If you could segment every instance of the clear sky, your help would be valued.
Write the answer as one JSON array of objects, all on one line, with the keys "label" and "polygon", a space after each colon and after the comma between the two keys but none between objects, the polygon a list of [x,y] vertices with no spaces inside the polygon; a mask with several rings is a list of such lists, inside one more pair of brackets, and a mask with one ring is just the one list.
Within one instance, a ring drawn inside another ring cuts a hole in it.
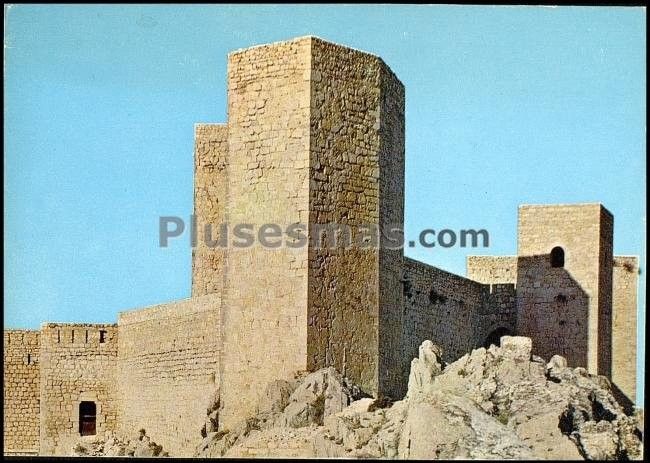
[{"label": "clear sky", "polygon": [[489,249],[406,249],[407,255],[463,275],[466,254],[516,254],[516,207],[522,203],[602,202],[615,216],[615,254],[640,255],[642,271],[639,304],[639,369],[643,366],[645,273],[646,29],[644,8],[412,6],[58,6],[18,5],[5,10],[5,236],[5,327],[36,328],[43,322],[116,322],[116,312],[190,296],[190,252],[188,240],[175,240],[169,248],[158,248],[158,217],[165,214],[189,218],[192,210],[193,123],[226,121],[226,53],[235,49],[310,34],[380,55],[406,85],[406,235],[425,229],[487,228],[491,236]]}]

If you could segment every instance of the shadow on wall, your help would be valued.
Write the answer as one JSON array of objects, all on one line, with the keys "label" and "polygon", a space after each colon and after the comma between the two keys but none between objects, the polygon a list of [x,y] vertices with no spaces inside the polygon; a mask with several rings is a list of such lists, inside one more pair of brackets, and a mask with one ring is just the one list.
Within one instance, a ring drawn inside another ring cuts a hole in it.
[{"label": "shadow on wall", "polygon": [[538,355],[547,360],[555,354],[563,355],[571,367],[579,366],[586,367],[588,363],[589,296],[564,267],[563,254],[555,250],[551,255],[520,256],[517,265],[517,335],[532,337],[533,341],[533,354]]},{"label": "shadow on wall", "polygon": [[487,349],[492,345],[500,347],[500,341],[502,336],[507,336],[512,335],[512,331],[505,327],[499,327],[490,332],[481,346]]},{"label": "shadow on wall", "polygon": [[627,396],[616,384],[612,383],[612,393],[617,401],[623,408],[626,414],[630,415],[634,413],[635,407],[635,403],[629,398]]}]

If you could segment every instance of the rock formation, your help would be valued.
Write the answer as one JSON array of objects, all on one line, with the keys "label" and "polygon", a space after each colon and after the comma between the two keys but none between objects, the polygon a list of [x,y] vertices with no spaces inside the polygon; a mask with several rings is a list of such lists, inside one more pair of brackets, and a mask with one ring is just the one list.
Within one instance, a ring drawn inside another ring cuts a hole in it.
[{"label": "rock formation", "polygon": [[136,436],[131,439],[123,439],[114,435],[105,440],[96,438],[80,440],[73,448],[72,453],[75,456],[108,456],[117,457],[121,456],[144,457],[165,457],[169,455],[164,451],[162,447],[151,440],[144,429],[140,429]]},{"label": "rock formation", "polygon": [[605,377],[590,375],[582,368],[569,368],[564,358],[555,355],[548,363],[531,354],[532,344],[529,338],[504,336],[500,347],[480,348],[447,366],[443,365],[441,348],[426,340],[420,347],[419,355],[411,364],[408,393],[404,399],[393,403],[389,400],[364,397],[331,367],[298,377],[293,381],[274,381],[267,388],[257,408],[257,413],[234,428],[207,433],[197,449],[197,456],[212,457],[225,456],[394,458],[547,459],[640,459],[642,455],[642,431],[635,418],[626,415],[613,397],[609,381]]}]

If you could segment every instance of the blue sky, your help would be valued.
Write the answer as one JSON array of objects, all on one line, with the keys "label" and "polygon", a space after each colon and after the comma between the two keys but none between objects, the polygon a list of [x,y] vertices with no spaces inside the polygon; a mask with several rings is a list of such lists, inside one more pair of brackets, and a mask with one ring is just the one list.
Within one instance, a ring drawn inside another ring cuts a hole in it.
[{"label": "blue sky", "polygon": [[[193,123],[226,121],[226,54],[234,49],[305,35],[313,35],[381,55],[406,86],[406,236],[425,228],[484,228],[490,231],[490,249],[407,249],[407,255],[464,275],[466,254],[516,254],[516,207],[522,203],[602,202],[615,216],[615,253],[639,255],[645,272],[646,31],[644,8],[409,6],[58,6],[16,5],[6,11],[5,52],[5,292],[5,327],[37,328],[43,321],[114,322],[118,311],[188,297],[190,289],[190,244],[178,240],[167,248],[158,248],[158,217],[162,215],[189,217],[192,209]],[[640,284],[639,364],[642,368],[645,273]]]}]

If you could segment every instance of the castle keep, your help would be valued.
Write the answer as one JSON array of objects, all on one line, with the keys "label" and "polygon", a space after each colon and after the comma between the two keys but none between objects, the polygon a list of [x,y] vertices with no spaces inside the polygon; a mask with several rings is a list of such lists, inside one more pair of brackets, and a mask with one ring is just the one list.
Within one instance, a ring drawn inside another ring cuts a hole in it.
[{"label": "castle keep", "polygon": [[[426,338],[443,347],[446,361],[453,361],[474,348],[499,342],[501,334],[520,334],[531,337],[538,356],[564,355],[572,366],[582,366],[612,379],[622,398],[635,399],[637,258],[613,256],[613,216],[600,204],[520,206],[517,257],[469,256],[465,278],[405,257],[401,249],[391,249],[382,232],[378,246],[366,248],[324,248],[312,245],[271,249],[257,244],[244,248],[206,246],[201,226],[193,253],[191,298],[118,314],[117,325],[45,324],[38,330],[4,330],[4,444],[6,453],[67,454],[80,436],[116,432],[131,435],[140,428],[175,456],[191,456],[198,441],[208,403],[220,392],[220,428],[228,428],[255,411],[256,400],[270,380],[290,378],[297,372],[333,366],[370,394],[401,398],[405,393],[410,362]],[[228,59],[228,122],[221,124],[196,124],[194,210],[198,224],[279,224],[283,229],[292,224],[307,224],[307,236],[315,234],[319,224],[375,225],[381,228],[404,225],[404,86],[384,62],[376,56],[309,37],[232,52]]]}]

